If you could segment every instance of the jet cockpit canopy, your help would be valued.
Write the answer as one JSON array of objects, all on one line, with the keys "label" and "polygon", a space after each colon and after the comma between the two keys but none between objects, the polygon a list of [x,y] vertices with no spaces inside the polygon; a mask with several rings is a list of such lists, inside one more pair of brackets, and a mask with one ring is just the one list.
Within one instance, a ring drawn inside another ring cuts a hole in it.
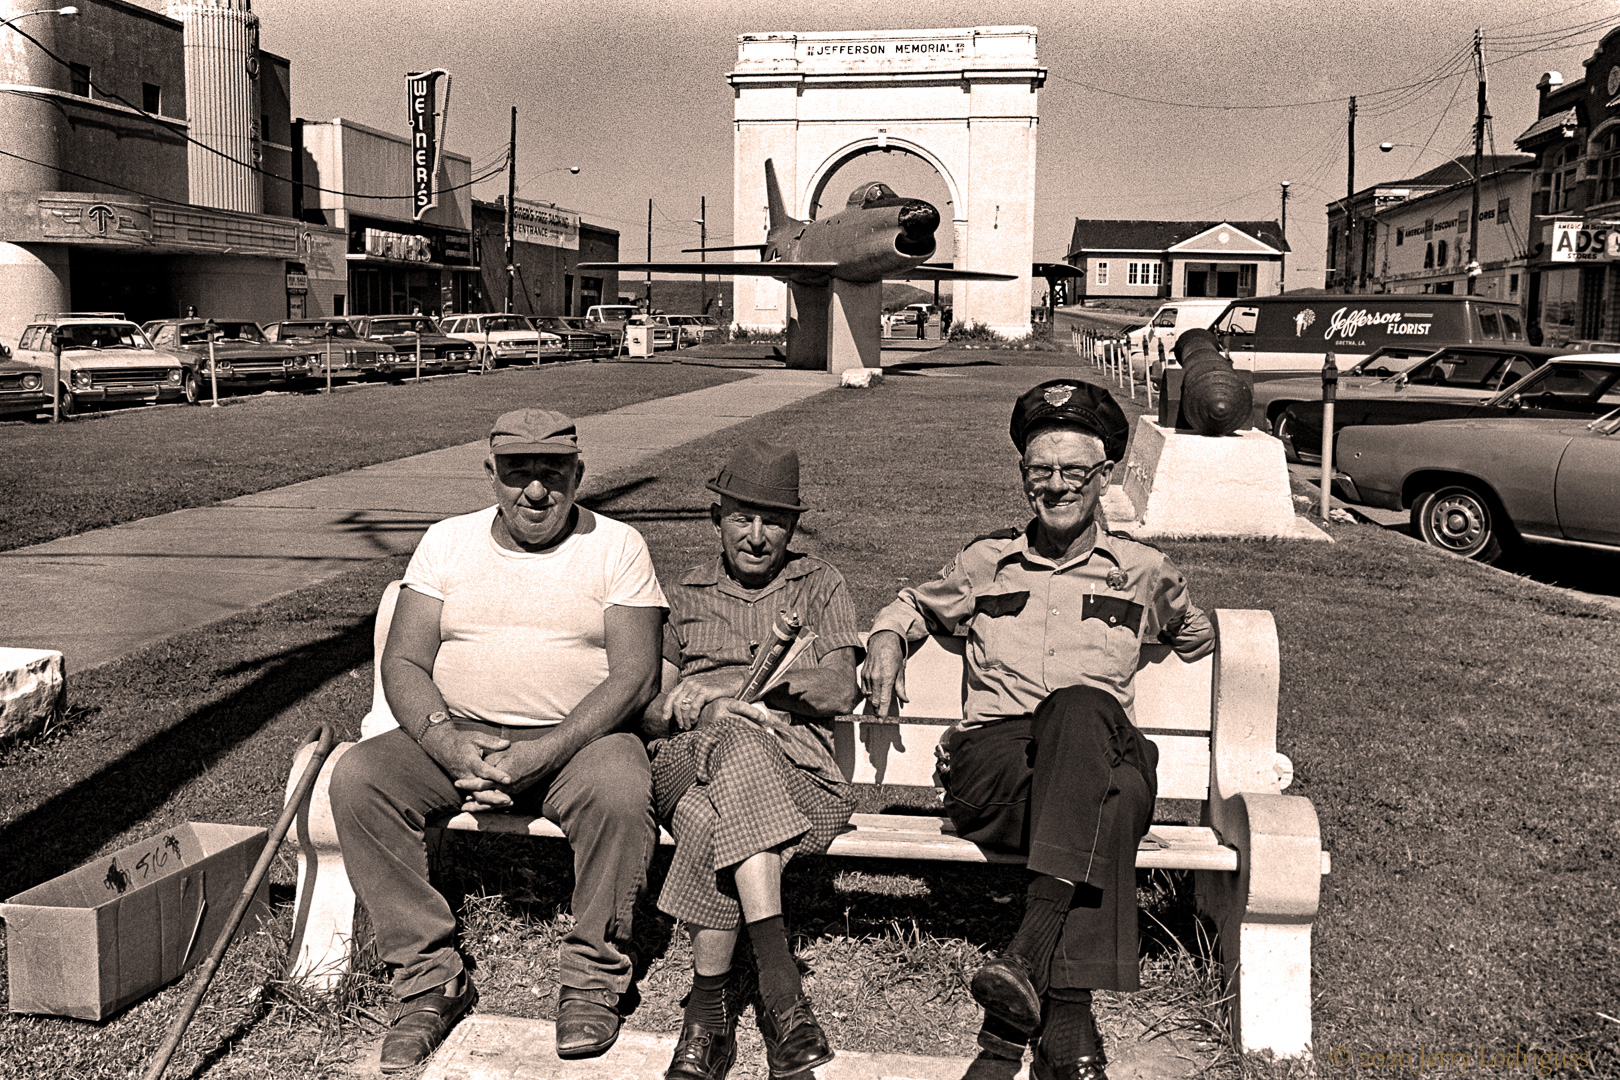
[{"label": "jet cockpit canopy", "polygon": [[907,201],[898,196],[888,185],[880,182],[872,182],[860,186],[851,193],[847,202],[847,206],[877,207],[900,204]]}]

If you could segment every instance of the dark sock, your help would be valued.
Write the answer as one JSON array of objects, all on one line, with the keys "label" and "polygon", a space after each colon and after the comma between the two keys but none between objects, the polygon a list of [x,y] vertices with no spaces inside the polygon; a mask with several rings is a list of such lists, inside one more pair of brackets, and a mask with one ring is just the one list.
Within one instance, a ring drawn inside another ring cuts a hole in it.
[{"label": "dark sock", "polygon": [[1039,875],[1032,880],[1027,888],[1024,918],[1007,951],[1022,960],[1028,968],[1037,992],[1045,993],[1052,954],[1061,933],[1075,890],[1074,885],[1057,878]]},{"label": "dark sock", "polygon": [[[1081,1057],[1094,1057],[1102,1054],[1102,1043],[1094,1020],[1089,991],[1063,990],[1065,1000],[1054,997],[1047,1000],[1046,1016],[1041,1037],[1041,1052],[1050,1062],[1070,1062]],[[1076,1000],[1081,994],[1085,994],[1085,1000]]]},{"label": "dark sock", "polygon": [[724,1028],[728,1022],[725,995],[730,978],[730,971],[719,975],[707,976],[695,973],[685,1009],[683,1023],[701,1023],[711,1028]]},{"label": "dark sock", "polygon": [[746,924],[755,959],[760,995],[767,1007],[774,1013],[783,1013],[798,1000],[802,989],[798,969],[788,946],[783,916],[779,915]]}]

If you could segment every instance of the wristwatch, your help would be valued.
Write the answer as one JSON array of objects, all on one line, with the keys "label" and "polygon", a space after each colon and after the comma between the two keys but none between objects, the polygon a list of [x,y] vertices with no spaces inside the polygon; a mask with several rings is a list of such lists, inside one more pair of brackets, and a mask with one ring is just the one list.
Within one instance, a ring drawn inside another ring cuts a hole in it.
[{"label": "wristwatch", "polygon": [[416,741],[420,742],[430,730],[450,719],[450,714],[444,710],[436,710],[426,715],[425,723],[420,732],[415,735]]}]

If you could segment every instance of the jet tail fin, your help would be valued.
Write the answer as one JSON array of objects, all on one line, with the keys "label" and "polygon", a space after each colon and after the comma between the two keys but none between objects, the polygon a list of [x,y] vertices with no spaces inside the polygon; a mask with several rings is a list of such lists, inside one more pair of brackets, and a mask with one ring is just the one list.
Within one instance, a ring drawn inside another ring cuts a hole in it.
[{"label": "jet tail fin", "polygon": [[786,213],[772,159],[765,160],[765,177],[768,211],[768,233],[793,220]]}]

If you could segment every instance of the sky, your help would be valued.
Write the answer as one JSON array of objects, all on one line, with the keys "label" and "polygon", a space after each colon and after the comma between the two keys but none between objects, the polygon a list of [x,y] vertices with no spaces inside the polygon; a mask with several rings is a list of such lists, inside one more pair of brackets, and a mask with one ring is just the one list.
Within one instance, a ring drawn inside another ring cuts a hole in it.
[{"label": "sky", "polygon": [[[874,4],[867,0],[619,0],[611,4],[568,4],[527,0],[259,0],[262,47],[292,59],[293,115],[320,120],[343,117],[391,131],[406,131],[405,71],[441,67],[453,73],[447,148],[471,156],[475,169],[504,156],[511,106],[518,106],[518,196],[556,202],[621,232],[621,259],[640,259],[646,252],[647,200],[653,199],[653,258],[671,258],[697,243],[700,198],[706,197],[710,244],[730,243],[734,101],[725,77],[735,64],[738,33],[1034,25],[1047,80],[1039,98],[1035,259],[1062,259],[1076,218],[1277,219],[1281,181],[1290,180],[1288,285],[1321,285],[1328,203],[1346,192],[1347,97],[1358,95],[1355,187],[1411,176],[1472,150],[1475,84],[1470,48],[1475,29],[1483,28],[1494,147],[1503,154],[1536,116],[1536,81],[1549,69],[1576,79],[1604,30],[1620,24],[1617,0],[1055,0]],[[838,173],[828,190],[839,195],[872,178],[942,205],[945,185],[915,158],[868,154]],[[478,198],[493,199],[507,189],[504,175],[474,187]],[[1408,144],[1380,154],[1383,141]]]}]

